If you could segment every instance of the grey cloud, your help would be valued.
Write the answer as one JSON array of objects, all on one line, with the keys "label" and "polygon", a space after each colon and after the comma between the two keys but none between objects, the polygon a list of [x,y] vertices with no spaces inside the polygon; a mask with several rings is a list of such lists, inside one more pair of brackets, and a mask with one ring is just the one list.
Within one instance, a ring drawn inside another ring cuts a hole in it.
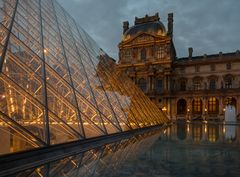
[{"label": "grey cloud", "polygon": [[199,55],[217,53],[220,51],[227,52],[235,51],[240,48],[240,22],[239,24],[240,13],[239,9],[240,5],[240,0],[203,0],[199,1],[195,0],[116,0],[58,0],[67,11],[77,20],[78,24],[84,28],[97,42],[107,53],[117,59],[118,57],[118,50],[117,45],[120,41],[122,36],[122,22],[128,20],[132,24],[135,16],[143,17],[146,13],[152,15],[159,11],[161,20],[167,27],[167,15],[170,11],[174,13],[174,41],[178,57],[187,56],[187,47],[194,47],[194,55]]}]

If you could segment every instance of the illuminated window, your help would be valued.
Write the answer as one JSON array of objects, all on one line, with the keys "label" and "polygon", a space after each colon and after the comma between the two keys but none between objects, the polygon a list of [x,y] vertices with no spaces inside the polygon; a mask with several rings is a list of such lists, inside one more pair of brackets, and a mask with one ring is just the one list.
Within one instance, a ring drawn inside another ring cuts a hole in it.
[{"label": "illuminated window", "polygon": [[156,54],[157,52],[157,59],[163,59],[165,54],[164,51],[163,47],[158,47]]},{"label": "illuminated window", "polygon": [[192,106],[193,114],[201,114],[202,112],[202,102],[200,98],[195,98],[192,103]]},{"label": "illuminated window", "polygon": [[218,104],[218,100],[214,97],[210,97],[212,98],[209,98],[208,103],[208,113],[211,113],[209,114],[214,113],[218,113],[218,108],[219,108]]}]

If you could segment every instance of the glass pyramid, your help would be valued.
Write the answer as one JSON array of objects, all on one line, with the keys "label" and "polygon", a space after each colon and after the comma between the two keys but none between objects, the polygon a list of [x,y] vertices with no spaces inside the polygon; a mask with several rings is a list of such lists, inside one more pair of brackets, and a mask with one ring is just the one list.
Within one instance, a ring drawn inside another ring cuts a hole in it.
[{"label": "glass pyramid", "polygon": [[157,125],[167,121],[167,119],[164,115],[125,75],[118,72],[115,63],[95,42],[82,28],[78,26],[71,16],[54,0],[0,0],[0,40],[1,44],[0,53],[0,146],[0,154],[4,154],[73,141],[125,131],[150,126]]}]

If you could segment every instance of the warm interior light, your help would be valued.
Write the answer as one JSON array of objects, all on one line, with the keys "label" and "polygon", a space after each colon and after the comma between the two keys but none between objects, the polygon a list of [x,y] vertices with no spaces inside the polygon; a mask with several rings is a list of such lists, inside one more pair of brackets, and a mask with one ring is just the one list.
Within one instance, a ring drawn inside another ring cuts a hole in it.
[{"label": "warm interior light", "polygon": [[206,111],[204,112],[207,112],[207,108],[203,109]]},{"label": "warm interior light", "polygon": [[162,109],[162,111],[167,111],[167,108],[164,106]]},{"label": "warm interior light", "polygon": [[47,49],[44,49],[44,53],[46,54],[47,53]]}]

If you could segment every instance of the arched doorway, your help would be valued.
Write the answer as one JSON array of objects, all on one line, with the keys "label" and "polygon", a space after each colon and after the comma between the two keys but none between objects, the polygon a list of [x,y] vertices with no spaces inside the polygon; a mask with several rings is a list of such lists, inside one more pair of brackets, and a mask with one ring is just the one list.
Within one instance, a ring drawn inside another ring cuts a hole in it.
[{"label": "arched doorway", "polygon": [[202,100],[199,98],[194,98],[192,102],[192,114],[193,114],[197,115],[195,114],[199,115],[202,114]]},{"label": "arched doorway", "polygon": [[237,100],[233,97],[228,97],[224,100],[225,102],[225,121],[228,122],[236,122],[238,116],[237,113]]},{"label": "arched doorway", "polygon": [[187,111],[187,103],[185,99],[180,99],[179,101],[178,99],[177,106],[177,115],[186,115]]},{"label": "arched doorway", "polygon": [[218,114],[219,112],[219,102],[217,98],[215,97],[210,97],[208,100],[208,114]]},{"label": "arched doorway", "polygon": [[233,97],[227,97],[225,100],[225,105],[231,105],[235,107],[236,109],[237,107],[237,100]]}]

